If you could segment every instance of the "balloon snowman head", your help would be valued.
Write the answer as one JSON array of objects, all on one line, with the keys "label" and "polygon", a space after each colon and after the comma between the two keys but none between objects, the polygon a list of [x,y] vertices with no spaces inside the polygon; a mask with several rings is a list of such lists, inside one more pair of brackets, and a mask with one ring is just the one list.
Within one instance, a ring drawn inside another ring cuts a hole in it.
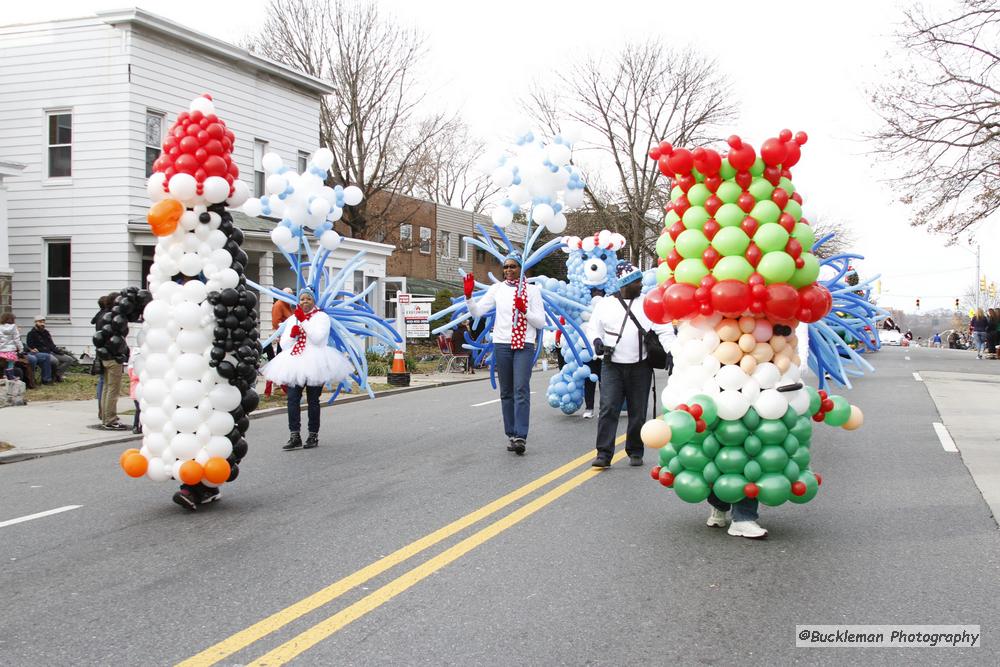
[{"label": "balloon snowman head", "polygon": [[571,283],[577,282],[589,289],[599,289],[609,294],[616,290],[615,270],[618,260],[617,252],[624,248],[626,241],[623,235],[603,230],[587,237],[565,237],[566,246],[563,250],[568,253],[567,266],[568,277]]},{"label": "balloon snowman head", "polygon": [[643,440],[649,447],[662,447],[654,476],[688,502],[702,502],[711,492],[727,503],[750,497],[770,505],[806,502],[816,495],[821,478],[809,469],[809,445],[813,421],[851,429],[861,426],[862,413],[844,399],[805,387],[801,381],[795,329],[799,322],[816,322],[831,309],[831,293],[816,283],[820,264],[810,251],[816,239],[801,209],[802,199],[792,184],[790,168],[796,164],[807,135],[785,130],[762,144],[759,158],[751,145],[736,136],[730,137],[727,155],[705,148],[690,150],[661,143],[649,153],[674,184],[662,234],[656,246],[661,263],[657,271],[659,285],[646,295],[644,310],[653,322],[680,322],[673,350],[674,371],[662,395],[663,417],[646,423]]}]

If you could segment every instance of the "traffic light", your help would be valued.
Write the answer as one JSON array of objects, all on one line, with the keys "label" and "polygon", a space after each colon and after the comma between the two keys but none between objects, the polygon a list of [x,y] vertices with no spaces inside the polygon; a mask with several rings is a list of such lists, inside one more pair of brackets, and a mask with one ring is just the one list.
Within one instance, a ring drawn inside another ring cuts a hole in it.
[{"label": "traffic light", "polygon": [[916,300],[916,308],[919,309],[920,307],[920,300],[918,297]]},{"label": "traffic light", "polygon": [[958,310],[960,306],[960,300],[961,299],[957,298],[955,300],[955,309]]},{"label": "traffic light", "polygon": [[981,276],[980,279],[980,288],[983,292],[987,289],[987,285],[985,276]]}]

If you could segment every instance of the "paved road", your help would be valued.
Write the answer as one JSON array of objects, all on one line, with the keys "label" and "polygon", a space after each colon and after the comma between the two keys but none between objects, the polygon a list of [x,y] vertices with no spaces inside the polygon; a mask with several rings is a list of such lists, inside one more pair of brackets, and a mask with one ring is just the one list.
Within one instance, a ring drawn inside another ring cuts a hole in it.
[{"label": "paved road", "polygon": [[[981,362],[957,352],[891,349],[877,355],[878,374],[860,381],[849,397],[866,410],[867,423],[861,432],[821,428],[813,444],[814,468],[825,476],[820,496],[805,506],[764,507],[761,522],[772,531],[766,543],[737,539],[703,526],[706,508],[683,503],[648,477],[649,469],[617,465],[601,474],[588,468],[596,423],[559,415],[543,404],[546,374],[535,374],[535,410],[527,456],[519,459],[503,450],[497,403],[471,407],[497,397],[483,381],[324,410],[323,445],[315,451],[281,453],[285,422],[278,417],[253,421],[247,464],[220,504],[185,514],[168,500],[173,487],[128,479],[117,468],[118,446],[0,466],[0,597],[5,601],[0,665],[172,664],[200,655],[188,664],[423,665],[730,663],[998,664],[1000,532],[959,454],[944,451],[930,423],[941,420],[926,388],[911,375],[921,369],[998,373],[1000,362]],[[794,625],[805,624],[981,624],[983,649],[795,649]],[[73,504],[80,508],[11,525],[3,521]]]}]

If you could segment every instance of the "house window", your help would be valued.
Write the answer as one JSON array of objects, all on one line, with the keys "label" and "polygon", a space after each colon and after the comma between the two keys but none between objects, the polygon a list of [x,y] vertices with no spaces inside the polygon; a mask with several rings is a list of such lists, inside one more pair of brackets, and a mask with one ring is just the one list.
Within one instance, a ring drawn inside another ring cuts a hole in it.
[{"label": "house window", "polygon": [[69,316],[70,310],[71,244],[69,240],[50,240],[45,242],[46,252],[46,313],[51,316]]},{"label": "house window", "polygon": [[465,235],[459,234],[459,259],[462,261],[469,261],[469,250],[468,241],[469,237]]},{"label": "house window", "polygon": [[451,258],[451,242],[450,244],[451,233],[446,231],[439,232],[440,240],[440,256],[444,258]]},{"label": "house window", "polygon": [[71,177],[72,129],[72,114],[66,110],[56,112],[48,112],[47,118],[48,126],[47,159],[47,170],[48,178]]},{"label": "house window", "polygon": [[477,248],[475,251],[475,261],[478,263],[486,263],[486,254],[484,250]]},{"label": "house window", "polygon": [[153,173],[153,166],[155,162],[159,157],[161,153],[162,141],[162,131],[164,116],[158,113],[147,111],[146,117],[145,134],[145,159],[146,169],[145,174],[147,178]]},{"label": "house window", "polygon": [[261,197],[265,195],[265,174],[262,162],[264,154],[267,152],[268,142],[260,140],[254,140],[254,197]]},{"label": "house window", "polygon": [[303,173],[307,170],[309,157],[309,153],[304,151],[298,151],[298,160],[297,164],[298,168],[298,173]]},{"label": "house window", "polygon": [[421,227],[419,228],[420,240],[420,252],[423,254],[431,254],[431,244],[432,232],[431,228]]},{"label": "house window", "polygon": [[412,226],[409,224],[401,224],[399,230],[399,238],[401,249],[409,250],[412,242]]}]

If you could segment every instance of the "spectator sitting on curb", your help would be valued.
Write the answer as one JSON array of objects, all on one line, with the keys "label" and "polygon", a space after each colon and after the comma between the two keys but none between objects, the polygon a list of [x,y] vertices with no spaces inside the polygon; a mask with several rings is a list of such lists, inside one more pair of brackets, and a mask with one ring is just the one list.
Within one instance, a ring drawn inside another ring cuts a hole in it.
[{"label": "spectator sitting on curb", "polygon": [[33,354],[48,354],[53,363],[53,379],[58,382],[62,381],[65,373],[69,366],[77,362],[76,358],[65,349],[55,345],[50,332],[46,328],[46,317],[40,314],[36,316],[33,328],[28,332],[26,341],[28,350]]}]

